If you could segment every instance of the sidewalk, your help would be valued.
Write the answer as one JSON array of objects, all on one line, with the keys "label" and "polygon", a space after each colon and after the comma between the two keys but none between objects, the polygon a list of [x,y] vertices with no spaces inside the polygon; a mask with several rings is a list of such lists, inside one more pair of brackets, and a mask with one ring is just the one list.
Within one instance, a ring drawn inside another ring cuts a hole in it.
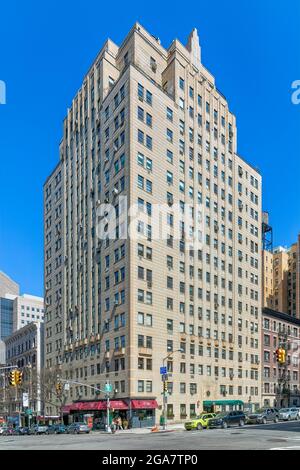
[{"label": "sidewalk", "polygon": [[[124,430],[120,430],[116,431],[116,434],[143,434],[152,433],[151,429],[153,429],[150,427],[148,428],[135,428]],[[184,427],[183,423],[178,423],[180,424],[168,424],[166,430],[164,430],[162,426],[158,426],[158,431],[154,432],[156,433],[169,432],[179,431],[183,431]],[[93,432],[98,432],[102,434],[108,434],[104,431],[95,431]]]}]

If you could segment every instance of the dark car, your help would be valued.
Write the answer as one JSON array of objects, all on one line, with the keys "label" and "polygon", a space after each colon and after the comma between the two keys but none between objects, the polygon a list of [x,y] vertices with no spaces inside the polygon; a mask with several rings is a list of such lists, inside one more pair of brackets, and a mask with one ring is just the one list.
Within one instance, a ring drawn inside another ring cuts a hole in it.
[{"label": "dark car", "polygon": [[277,409],[273,408],[264,407],[252,413],[248,413],[246,417],[246,423],[249,424],[266,424],[266,423],[271,421],[277,423],[279,419],[279,413]]},{"label": "dark car", "polygon": [[47,433],[48,434],[63,434],[67,432],[67,430],[66,426],[61,424],[56,424],[58,425],[54,425],[48,426]]},{"label": "dark car", "polygon": [[68,426],[67,431],[68,434],[74,434],[87,433],[87,435],[90,431],[90,429],[86,423],[82,422],[75,422],[77,423],[72,423],[72,424]]},{"label": "dark car", "polygon": [[30,434],[30,430],[29,427],[19,427],[15,428],[15,434],[18,435],[28,435]]},{"label": "dark car", "polygon": [[225,429],[231,426],[231,425],[235,425],[244,426],[246,419],[245,413],[242,411],[230,411],[228,412],[223,412],[218,414],[213,418],[209,420],[208,424],[208,428],[217,428],[219,427]]}]

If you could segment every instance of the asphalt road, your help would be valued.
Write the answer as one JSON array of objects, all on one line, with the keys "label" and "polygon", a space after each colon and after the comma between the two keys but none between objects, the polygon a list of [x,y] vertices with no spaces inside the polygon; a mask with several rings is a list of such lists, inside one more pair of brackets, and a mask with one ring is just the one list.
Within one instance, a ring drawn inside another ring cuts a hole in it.
[{"label": "asphalt road", "polygon": [[277,424],[258,425],[246,426],[242,428],[234,427],[225,430],[220,429],[197,431],[178,431],[163,433],[135,434],[119,432],[113,436],[95,432],[85,435],[14,436],[10,437],[0,436],[0,450],[77,450],[152,450],[202,450],[206,449],[213,450],[225,449],[238,450],[260,450],[264,449],[271,450],[300,450],[300,422],[282,422]]}]

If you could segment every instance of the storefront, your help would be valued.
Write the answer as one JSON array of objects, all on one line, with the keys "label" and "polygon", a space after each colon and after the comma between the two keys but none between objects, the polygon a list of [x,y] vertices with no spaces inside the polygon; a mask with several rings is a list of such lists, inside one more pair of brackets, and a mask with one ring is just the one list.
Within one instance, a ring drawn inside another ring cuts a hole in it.
[{"label": "storefront", "polygon": [[135,399],[130,401],[130,414],[129,418],[130,418],[131,427],[135,428],[140,427],[140,428],[147,427],[151,427],[155,425],[155,411],[158,407],[157,401],[152,399],[148,400],[143,400]]},{"label": "storefront", "polygon": [[[65,424],[69,424],[72,422],[86,422],[89,426],[92,424],[93,429],[105,429],[107,422],[107,407],[108,403],[107,400],[77,402],[63,407],[64,421]],[[123,400],[110,400],[109,407],[110,423],[115,417],[119,417],[126,423],[127,413],[129,409],[127,403]]]},{"label": "storefront", "polygon": [[[155,411],[158,407],[156,400],[150,399],[146,400],[134,399],[126,399],[122,400],[110,400],[109,405],[110,424],[113,418],[121,418],[123,427],[127,428],[128,427],[152,427],[155,423]],[[105,429],[107,422],[107,400],[100,400],[98,401],[83,401],[70,404],[63,407],[64,423],[69,424],[72,422],[76,422],[83,421],[90,425],[92,424],[93,429]]]}]

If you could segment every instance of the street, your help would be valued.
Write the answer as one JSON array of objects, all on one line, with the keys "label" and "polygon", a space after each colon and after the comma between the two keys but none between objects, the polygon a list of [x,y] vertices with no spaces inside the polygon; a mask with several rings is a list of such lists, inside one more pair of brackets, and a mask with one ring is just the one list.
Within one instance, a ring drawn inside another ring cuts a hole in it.
[{"label": "street", "polygon": [[246,426],[242,428],[234,427],[227,429],[219,429],[199,431],[189,431],[179,430],[163,433],[142,433],[134,432],[130,433],[121,431],[114,435],[107,435],[103,433],[93,432],[88,435],[52,435],[0,437],[0,450],[103,450],[202,450],[219,450],[223,449],[230,450],[300,450],[300,422],[281,422],[276,424]]}]

